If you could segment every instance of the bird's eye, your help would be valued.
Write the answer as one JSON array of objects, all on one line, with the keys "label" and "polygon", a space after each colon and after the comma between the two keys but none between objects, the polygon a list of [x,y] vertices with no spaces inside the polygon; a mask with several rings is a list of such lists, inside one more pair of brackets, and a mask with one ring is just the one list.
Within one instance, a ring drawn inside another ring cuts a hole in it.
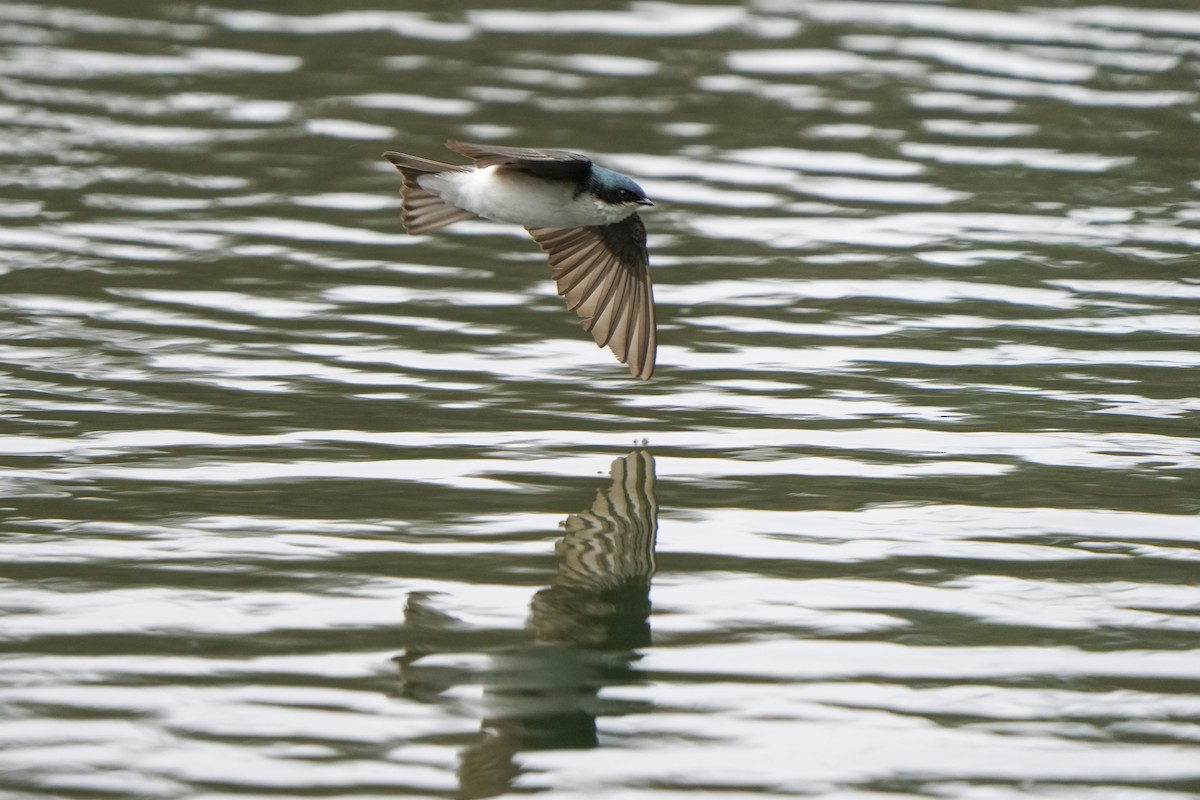
[{"label": "bird's eye", "polygon": [[621,189],[619,192],[620,199],[627,202],[636,199],[635,195],[632,191],[625,189]]}]

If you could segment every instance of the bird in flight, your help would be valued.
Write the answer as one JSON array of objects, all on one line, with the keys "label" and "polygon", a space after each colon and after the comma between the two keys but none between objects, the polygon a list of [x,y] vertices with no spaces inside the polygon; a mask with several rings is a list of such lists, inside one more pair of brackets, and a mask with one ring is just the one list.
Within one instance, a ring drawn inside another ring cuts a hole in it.
[{"label": "bird in flight", "polygon": [[644,226],[637,212],[639,207],[653,205],[641,187],[627,176],[594,164],[587,156],[562,150],[520,148],[447,141],[447,148],[473,159],[473,165],[453,165],[389,150],[382,155],[403,174],[402,220],[407,232],[414,235],[430,234],[458,221],[478,216],[493,221],[523,225],[547,255],[558,292],[601,348],[607,346],[635,377],[646,380],[653,375],[656,357],[656,321]]}]

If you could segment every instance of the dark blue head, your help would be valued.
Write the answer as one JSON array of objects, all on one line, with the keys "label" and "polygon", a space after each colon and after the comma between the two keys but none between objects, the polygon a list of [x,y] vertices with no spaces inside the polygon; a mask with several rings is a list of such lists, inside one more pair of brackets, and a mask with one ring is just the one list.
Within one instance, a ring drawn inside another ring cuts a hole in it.
[{"label": "dark blue head", "polygon": [[618,205],[639,205],[652,206],[653,204],[639,185],[625,175],[593,164],[588,179],[583,189],[607,203]]}]

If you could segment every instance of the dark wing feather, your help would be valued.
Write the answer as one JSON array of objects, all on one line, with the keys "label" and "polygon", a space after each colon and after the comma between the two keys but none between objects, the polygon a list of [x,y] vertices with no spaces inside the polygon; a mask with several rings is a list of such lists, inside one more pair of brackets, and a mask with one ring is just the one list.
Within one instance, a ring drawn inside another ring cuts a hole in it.
[{"label": "dark wing feather", "polygon": [[645,243],[645,228],[639,217],[635,214],[613,225],[575,228],[526,228],[547,254],[559,294],[564,297],[568,308],[581,316],[583,328],[591,333],[598,346],[608,346],[621,363],[626,363],[635,377],[645,380],[653,375],[656,357],[656,322],[652,288]]},{"label": "dark wing feather", "polygon": [[592,164],[591,160],[584,155],[563,150],[520,148],[467,143],[452,140],[445,143],[448,148],[473,159],[477,168],[496,166],[522,170],[538,177],[556,180],[582,181],[589,174]]}]

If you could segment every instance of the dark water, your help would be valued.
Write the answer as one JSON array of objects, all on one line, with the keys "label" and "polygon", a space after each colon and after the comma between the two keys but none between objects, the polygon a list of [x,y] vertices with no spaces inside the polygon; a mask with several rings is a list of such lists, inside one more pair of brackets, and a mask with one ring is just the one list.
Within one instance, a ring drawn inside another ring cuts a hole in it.
[{"label": "dark water", "polygon": [[[0,4],[0,648],[0,794],[15,798],[483,797],[726,798],[753,797],[1171,800],[1200,794],[1200,346],[1199,12],[1193,2],[985,4],[764,0],[744,4],[228,3],[77,2]],[[386,148],[449,159],[445,138],[576,149],[637,178],[658,205],[646,215],[660,318],[659,372],[645,385],[591,343],[555,295],[542,254],[519,229],[475,221],[430,238],[407,237],[398,220],[399,175],[378,156]]]}]

